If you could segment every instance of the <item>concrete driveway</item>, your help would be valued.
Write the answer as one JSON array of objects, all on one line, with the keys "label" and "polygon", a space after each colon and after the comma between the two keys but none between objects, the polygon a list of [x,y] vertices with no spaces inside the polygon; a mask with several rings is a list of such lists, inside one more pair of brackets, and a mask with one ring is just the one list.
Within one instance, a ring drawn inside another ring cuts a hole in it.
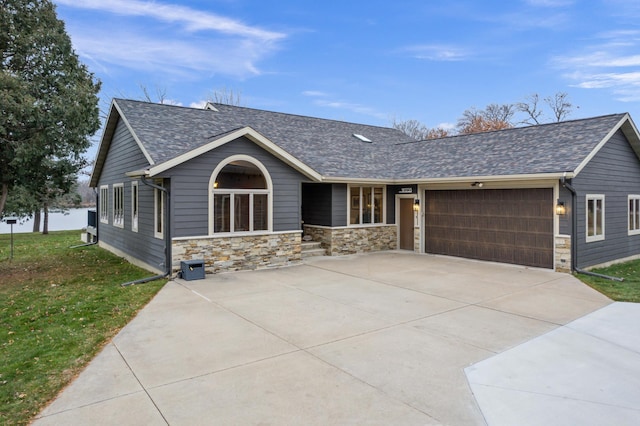
[{"label": "concrete driveway", "polygon": [[[568,275],[543,270],[444,257],[395,252],[309,259],[304,265],[281,269],[208,276],[206,280],[169,282],[140,314],[115,337],[86,369],[37,419],[35,425],[128,425],[293,424],[316,425],[341,424],[434,424],[457,425],[531,424],[531,412],[557,413],[552,424],[590,424],[575,421],[560,402],[574,410],[587,405],[616,424],[640,416],[640,381],[639,310],[629,310],[624,320],[636,322],[617,336],[621,341],[636,330],[635,346],[624,348],[617,343],[608,343],[607,314],[611,301]],[[589,377],[589,361],[580,359],[584,352],[597,354],[602,362],[614,361],[607,369]],[[584,322],[571,329],[562,326],[604,307],[602,318]],[[615,345],[628,370],[616,371],[619,358],[609,360],[605,350]],[[601,401],[597,395],[613,388],[611,379],[619,389]],[[571,389],[580,387],[579,399],[572,399]],[[561,373],[560,391],[552,382]],[[610,402],[626,392],[629,398]],[[606,387],[590,380],[607,380]],[[567,341],[578,346],[562,347]],[[600,336],[590,334],[599,327]],[[576,337],[590,335],[592,340]]]}]

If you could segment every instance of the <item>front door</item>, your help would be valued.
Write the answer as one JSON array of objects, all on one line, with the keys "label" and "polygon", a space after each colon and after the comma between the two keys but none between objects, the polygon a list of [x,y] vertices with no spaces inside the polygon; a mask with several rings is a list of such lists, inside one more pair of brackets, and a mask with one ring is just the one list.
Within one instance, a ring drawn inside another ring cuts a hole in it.
[{"label": "front door", "polygon": [[414,250],[414,214],[413,210],[414,198],[399,198],[399,248],[403,250]]}]

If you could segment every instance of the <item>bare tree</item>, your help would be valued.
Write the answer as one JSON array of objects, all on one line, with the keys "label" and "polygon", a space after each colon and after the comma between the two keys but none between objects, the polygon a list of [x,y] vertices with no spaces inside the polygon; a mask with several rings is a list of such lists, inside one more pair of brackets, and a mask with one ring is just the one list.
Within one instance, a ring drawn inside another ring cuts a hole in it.
[{"label": "bare tree", "polygon": [[488,104],[482,114],[483,118],[488,122],[501,123],[507,123],[511,124],[511,121],[516,110],[514,104]]},{"label": "bare tree", "polygon": [[[558,92],[552,96],[548,96],[543,99],[544,104],[551,110],[552,121],[559,122],[564,121],[571,113],[573,109],[573,105],[569,100],[569,95],[565,92]],[[517,104],[517,110],[525,114],[525,119],[520,122],[523,124],[535,125],[547,122],[543,120],[545,114],[540,106],[540,99],[539,94],[535,93],[526,97],[525,101]]]},{"label": "bare tree", "polygon": [[573,108],[573,104],[569,101],[567,92],[557,92],[553,97],[549,96],[544,99],[551,109],[556,120],[556,122],[564,121],[571,113]]},{"label": "bare tree", "polygon": [[155,103],[163,104],[167,102],[167,92],[166,88],[162,88],[158,86],[155,87],[155,98],[151,96],[146,86],[140,83],[140,87],[142,91],[144,96],[144,100],[148,102]]},{"label": "bare tree", "polygon": [[534,125],[540,124],[540,118],[543,114],[543,111],[539,109],[539,96],[536,92],[526,97],[524,102],[518,102],[517,107],[518,111],[525,113],[526,117],[525,119],[521,121],[521,124],[525,124]]},{"label": "bare tree", "polygon": [[230,105],[235,106],[242,106],[241,96],[241,92],[234,91],[233,89],[229,89],[226,87],[222,87],[224,88],[215,89],[212,93],[208,100],[213,103]]},{"label": "bare tree", "polygon": [[392,127],[403,132],[408,136],[414,138],[412,139],[421,140],[434,139],[449,136],[450,134],[448,130],[440,127],[430,128],[415,119],[400,121],[393,119],[392,123]]}]

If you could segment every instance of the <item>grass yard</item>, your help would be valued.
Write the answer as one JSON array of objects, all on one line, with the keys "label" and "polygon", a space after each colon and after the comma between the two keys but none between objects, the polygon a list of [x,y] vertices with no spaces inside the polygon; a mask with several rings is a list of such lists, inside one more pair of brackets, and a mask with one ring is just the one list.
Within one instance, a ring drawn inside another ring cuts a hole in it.
[{"label": "grass yard", "polygon": [[580,274],[576,276],[588,285],[604,294],[613,300],[618,301],[631,302],[640,303],[640,259],[615,265],[605,268],[594,269],[593,272],[615,277],[624,278],[624,282],[618,282],[601,278]]},{"label": "grass yard", "polygon": [[10,261],[10,235],[0,233],[0,424],[7,425],[27,424],[61,389],[65,387],[113,336],[158,292],[166,280],[122,288],[121,283],[149,276],[149,273],[96,246],[71,249],[70,246],[81,244],[79,231],[61,231],[48,234],[14,234],[14,258]]}]

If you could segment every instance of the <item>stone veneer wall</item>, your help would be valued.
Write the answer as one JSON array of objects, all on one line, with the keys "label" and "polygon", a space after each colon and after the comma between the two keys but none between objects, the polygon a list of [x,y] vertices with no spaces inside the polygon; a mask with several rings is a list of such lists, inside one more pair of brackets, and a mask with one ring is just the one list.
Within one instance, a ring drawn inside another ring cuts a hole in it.
[{"label": "stone veneer wall", "polygon": [[557,272],[571,272],[571,237],[567,235],[555,235],[555,268]]},{"label": "stone veneer wall", "polygon": [[180,270],[180,261],[189,260],[204,260],[206,273],[214,273],[227,271],[250,270],[260,269],[297,264],[301,262],[301,231],[263,234],[255,235],[202,237],[174,239],[172,243],[173,271]]},{"label": "stone veneer wall", "polygon": [[304,225],[304,234],[311,236],[314,241],[321,242],[328,255],[334,256],[377,251],[390,250],[395,250],[397,247],[397,229],[396,225],[388,225],[357,227],[328,227],[312,225]]}]

